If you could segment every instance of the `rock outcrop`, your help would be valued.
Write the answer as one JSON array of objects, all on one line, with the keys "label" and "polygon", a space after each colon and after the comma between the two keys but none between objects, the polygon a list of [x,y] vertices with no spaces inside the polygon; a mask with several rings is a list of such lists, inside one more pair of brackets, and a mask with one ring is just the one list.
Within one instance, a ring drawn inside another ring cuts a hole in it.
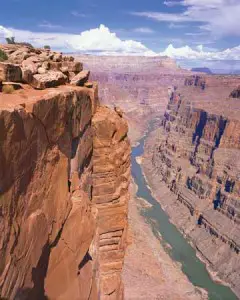
[{"label": "rock outcrop", "polygon": [[[177,226],[188,236],[214,272],[221,278],[230,284],[236,293],[240,296],[240,278],[239,274],[240,262],[239,256],[240,252],[240,166],[239,162],[240,152],[240,105],[238,99],[228,99],[230,92],[240,82],[240,77],[207,77],[205,90],[198,89],[196,82],[175,92],[171,96],[161,127],[154,132],[146,145],[146,157],[144,165],[145,172],[149,177],[155,189],[159,189],[159,181],[164,182],[172,192],[172,197],[162,198],[161,202]],[[189,78],[185,81],[189,85]]]},{"label": "rock outcrop", "polygon": [[[122,299],[123,289],[121,278],[121,273],[126,245],[127,209],[129,193],[128,188],[130,177],[130,148],[127,136],[128,128],[126,122],[118,113],[100,105],[98,98],[98,87],[94,82],[85,87],[72,86],[67,83],[56,88],[37,90],[23,83],[23,90],[14,91],[11,95],[0,93],[0,258],[0,298],[13,299],[92,299]],[[24,53],[14,51],[17,62],[21,63],[22,58],[26,59],[28,52]],[[66,61],[61,55],[54,54],[53,62]],[[75,62],[71,72],[79,64]]]},{"label": "rock outcrop", "polygon": [[0,81],[21,82],[26,83],[37,89],[44,89],[61,85],[71,82],[72,85],[83,86],[87,82],[89,75],[89,71],[83,71],[83,64],[76,60],[71,56],[63,56],[61,53],[53,52],[47,49],[37,49],[30,47],[19,45],[0,45],[0,49],[7,53],[8,60],[0,63]]},{"label": "rock outcrop", "polygon": [[239,86],[231,92],[230,97],[235,98],[240,98],[240,86]]}]

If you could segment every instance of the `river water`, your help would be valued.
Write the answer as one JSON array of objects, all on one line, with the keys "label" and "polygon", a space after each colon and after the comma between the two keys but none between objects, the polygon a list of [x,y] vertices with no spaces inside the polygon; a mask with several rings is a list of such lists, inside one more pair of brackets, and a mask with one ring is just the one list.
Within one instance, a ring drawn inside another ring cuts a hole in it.
[{"label": "river water", "polygon": [[142,198],[152,205],[152,207],[143,210],[143,214],[146,219],[152,226],[154,233],[162,236],[161,242],[173,260],[180,263],[182,267],[182,271],[186,274],[188,278],[192,283],[195,286],[205,289],[208,293],[210,300],[236,300],[238,299],[229,287],[223,285],[214,281],[209,274],[204,263],[196,256],[196,251],[188,242],[176,227],[170,222],[169,218],[155,198],[153,197],[144,177],[140,165],[136,162],[136,157],[141,156],[144,150],[144,144],[146,137],[143,137],[139,142],[138,146],[132,148],[132,175],[138,188],[137,196]]}]

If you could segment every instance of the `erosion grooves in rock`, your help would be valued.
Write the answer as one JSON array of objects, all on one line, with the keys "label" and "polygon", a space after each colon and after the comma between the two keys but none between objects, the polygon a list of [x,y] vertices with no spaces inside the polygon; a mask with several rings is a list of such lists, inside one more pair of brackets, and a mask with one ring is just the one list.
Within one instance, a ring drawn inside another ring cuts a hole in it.
[{"label": "erosion grooves in rock", "polygon": [[121,275],[126,245],[128,204],[129,198],[130,159],[131,150],[129,141],[127,137],[128,127],[126,121],[122,118],[122,114],[113,114],[109,108],[105,107],[99,107],[93,119],[94,140],[93,163],[93,201],[96,205],[98,212],[97,224],[98,228],[96,237],[97,251],[96,255],[98,266],[98,273],[97,277],[103,294],[101,299],[123,299],[123,287],[121,283]]},{"label": "erosion grooves in rock", "polygon": [[[84,87],[74,86],[67,83],[54,88],[37,90],[29,85],[21,83],[21,89],[9,94],[0,93],[0,271],[0,299],[63,299],[89,300],[100,299],[121,299],[123,288],[121,281],[121,271],[124,257],[127,222],[128,187],[130,176],[130,150],[127,134],[128,127],[119,110],[114,111],[100,106],[98,98],[98,86],[90,82]],[[1,79],[6,77],[6,68],[2,68]],[[20,69],[13,66],[13,72]],[[21,80],[21,76],[17,76],[16,80]],[[65,61],[70,61],[61,57]]]},{"label": "erosion grooves in rock", "polygon": [[[240,106],[239,99],[234,96],[240,81],[240,77],[234,76],[208,76],[204,78],[187,78],[186,86],[172,93],[163,121],[161,126],[150,135],[145,147],[145,158],[143,162],[144,171],[161,204],[168,213],[175,224],[188,236],[212,270],[222,279],[229,283],[237,295],[240,296],[240,276],[239,272],[240,264],[239,254],[240,250],[240,181],[239,177],[240,171]],[[163,183],[172,191],[171,196],[165,197],[161,194],[165,189]]]}]

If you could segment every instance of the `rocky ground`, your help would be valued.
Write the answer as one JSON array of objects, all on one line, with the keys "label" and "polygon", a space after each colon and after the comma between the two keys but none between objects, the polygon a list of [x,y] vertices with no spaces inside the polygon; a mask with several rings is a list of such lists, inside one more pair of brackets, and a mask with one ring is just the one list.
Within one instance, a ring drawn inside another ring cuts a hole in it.
[{"label": "rocky ground", "polygon": [[136,187],[134,183],[131,184],[131,199],[129,205],[129,245],[126,253],[123,274],[123,279],[125,287],[125,300],[136,300],[140,299],[149,300],[191,300],[206,299],[189,281],[187,278],[182,272],[179,265],[173,261],[164,249],[159,240],[153,233],[151,227],[141,215],[141,209],[147,205],[143,200],[135,197]]}]

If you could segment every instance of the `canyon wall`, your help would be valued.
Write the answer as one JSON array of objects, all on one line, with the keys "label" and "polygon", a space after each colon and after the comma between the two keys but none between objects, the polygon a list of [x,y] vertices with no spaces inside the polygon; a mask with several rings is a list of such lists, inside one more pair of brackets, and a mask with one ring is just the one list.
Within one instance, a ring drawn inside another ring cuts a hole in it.
[{"label": "canyon wall", "polygon": [[77,56],[79,60],[83,62],[84,67],[91,69],[93,72],[90,79],[98,81],[100,89],[99,95],[101,102],[110,107],[119,106],[124,112],[129,124],[129,137],[133,143],[140,139],[147,128],[150,120],[159,115],[163,115],[168,102],[168,90],[166,87],[174,85],[180,86],[184,85],[185,77],[191,73],[178,67],[174,60],[164,57],[131,57],[95,56],[88,55],[84,56]]},{"label": "canyon wall", "polygon": [[[240,77],[216,77],[197,78],[197,77],[188,78],[185,82],[186,86],[179,89],[173,89],[161,126],[152,133],[145,146],[144,170],[152,188],[159,195],[159,200],[174,222],[190,239],[210,268],[219,277],[230,284],[238,296],[240,296],[240,278],[239,274],[240,262],[239,256],[240,248],[240,152],[240,104],[238,99],[230,97],[232,91],[239,85]],[[172,191],[169,195],[164,186]]]},{"label": "canyon wall", "polygon": [[[35,87],[32,80],[27,84],[22,81],[24,57],[14,66],[10,61],[0,64],[0,79],[3,90],[0,94],[0,270],[0,299],[122,299],[123,291],[121,273],[126,245],[127,211],[129,194],[128,189],[130,177],[130,147],[127,135],[128,127],[119,109],[113,111],[100,105],[98,98],[98,86],[82,78],[81,64],[77,63],[80,69],[75,71],[78,80],[77,87],[68,81],[69,72],[66,68],[66,61],[69,68],[73,67],[73,59],[58,57],[57,62],[53,60],[54,54],[44,51],[25,47],[26,56],[35,57],[32,67],[36,66],[36,57],[44,56],[50,64],[59,69],[65,64],[64,86],[55,76],[62,76],[58,71],[46,70],[43,77],[32,74],[38,81],[44,82],[44,86]],[[4,86],[21,87],[7,95]],[[9,53],[24,52],[14,47]]]}]

